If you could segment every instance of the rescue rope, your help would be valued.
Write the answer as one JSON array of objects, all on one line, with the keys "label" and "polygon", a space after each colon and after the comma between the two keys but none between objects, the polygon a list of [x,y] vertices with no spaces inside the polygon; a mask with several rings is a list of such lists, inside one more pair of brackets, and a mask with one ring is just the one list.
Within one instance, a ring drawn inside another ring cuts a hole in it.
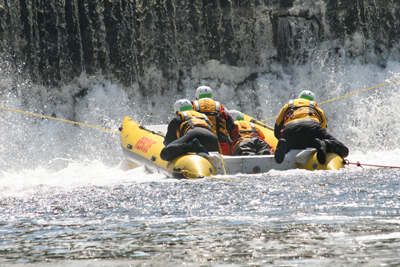
[{"label": "rescue rope", "polygon": [[117,132],[119,133],[119,131],[106,128],[104,128],[87,124],[71,121],[57,118],[44,115],[34,113],[18,110],[0,106],[1,109],[3,109],[18,112],[22,113],[36,116],[61,121],[75,124],[85,126],[99,129],[108,131]]},{"label": "rescue rope", "polygon": [[[400,79],[396,79],[398,80],[395,80],[385,83],[375,86],[362,90],[352,93],[339,97],[329,100],[328,100],[317,104],[320,105],[324,104],[337,100],[354,95],[360,93],[377,88],[383,86],[400,81]],[[261,122],[264,122],[278,117],[279,116],[275,116],[264,120],[261,120]]]},{"label": "rescue rope", "polygon": [[[220,152],[222,167],[223,167],[224,175],[226,175],[226,173],[224,161],[223,156],[222,149],[219,142],[218,143]],[[218,139],[218,136],[217,137]]]},{"label": "rescue rope", "polygon": [[346,165],[350,165],[350,164],[354,165],[358,165],[356,166],[359,167],[363,168],[363,166],[379,167],[382,168],[400,168],[399,166],[389,166],[381,165],[365,164],[361,164],[358,160],[357,163],[353,163],[348,161],[349,160],[344,160]]}]

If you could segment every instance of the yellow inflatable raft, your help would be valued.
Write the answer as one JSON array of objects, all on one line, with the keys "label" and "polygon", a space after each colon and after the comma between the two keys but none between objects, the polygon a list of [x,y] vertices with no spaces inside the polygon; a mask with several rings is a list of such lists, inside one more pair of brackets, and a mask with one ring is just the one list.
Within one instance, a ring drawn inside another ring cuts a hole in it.
[{"label": "yellow inflatable raft", "polygon": [[[207,157],[203,157],[192,153],[180,156],[172,161],[165,161],[160,158],[160,152],[165,147],[163,143],[167,125],[149,126],[142,126],[130,117],[125,117],[120,128],[120,136],[123,153],[128,163],[133,167],[145,166],[151,172],[160,172],[172,177],[181,178],[196,178],[209,177],[213,175],[224,174],[251,173],[259,173],[266,172],[272,169],[281,170],[293,169],[297,168],[309,170],[338,170],[344,166],[344,162],[342,158],[336,154],[332,153],[327,153],[327,159],[325,164],[319,164],[316,157],[316,150],[312,148],[301,150],[291,150],[286,154],[284,162],[281,165],[276,163],[273,155],[251,156],[222,156],[218,153],[214,152]],[[245,114],[245,120],[253,122],[261,128],[265,136],[268,143],[275,148],[277,144],[278,140],[274,137],[273,128]]]}]

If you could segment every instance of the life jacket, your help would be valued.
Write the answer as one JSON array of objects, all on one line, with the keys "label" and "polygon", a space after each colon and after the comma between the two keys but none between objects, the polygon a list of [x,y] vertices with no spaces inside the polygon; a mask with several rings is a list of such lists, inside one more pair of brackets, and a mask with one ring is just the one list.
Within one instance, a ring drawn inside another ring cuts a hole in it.
[{"label": "life jacket", "polygon": [[221,110],[221,106],[220,103],[209,98],[205,98],[203,99],[192,101],[194,109],[199,112],[205,114],[213,126],[217,133],[225,135],[229,138],[229,134],[227,130],[225,117]]},{"label": "life jacket", "polygon": [[288,123],[300,120],[307,119],[312,119],[318,122],[322,127],[326,128],[326,122],[323,115],[321,113],[323,112],[317,106],[316,102],[304,99],[295,99],[289,101],[288,106],[285,112],[284,117],[284,122],[283,126],[286,126]]},{"label": "life jacket", "polygon": [[178,139],[179,138],[185,135],[189,129],[192,129],[196,127],[202,127],[207,129],[213,132],[213,127],[206,115],[192,110],[186,110],[188,111],[183,111],[178,113],[178,115],[182,117],[181,118],[183,122],[180,126],[180,127],[176,134]]},{"label": "life jacket", "polygon": [[241,138],[246,139],[250,139],[256,136],[260,136],[259,135],[255,126],[252,122],[244,121],[235,121],[235,124],[239,126],[238,127],[239,133]]},{"label": "life jacket", "polygon": [[255,137],[260,139],[264,141],[264,136],[260,136],[260,135],[254,123],[246,121],[235,121],[234,123],[239,126],[238,127],[238,128],[240,136],[232,147],[231,151],[231,155],[239,143],[243,141],[251,139]]}]

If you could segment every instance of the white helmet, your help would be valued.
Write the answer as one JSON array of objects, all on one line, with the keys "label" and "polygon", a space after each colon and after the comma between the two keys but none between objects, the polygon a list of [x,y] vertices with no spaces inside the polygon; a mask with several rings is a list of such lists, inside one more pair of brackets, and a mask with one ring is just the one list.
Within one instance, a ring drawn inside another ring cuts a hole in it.
[{"label": "white helmet", "polygon": [[192,103],[187,99],[180,99],[174,103],[174,113],[189,110],[193,110]]},{"label": "white helmet", "polygon": [[237,110],[231,110],[230,109],[229,114],[232,118],[235,121],[244,120],[244,116],[243,113]]},{"label": "white helmet", "polygon": [[300,94],[298,98],[301,98],[306,99],[312,101],[314,101],[315,98],[314,93],[308,90],[303,90]]},{"label": "white helmet", "polygon": [[212,89],[210,87],[206,86],[201,86],[196,89],[196,93],[195,95],[197,100],[204,98],[211,98],[212,100]]}]

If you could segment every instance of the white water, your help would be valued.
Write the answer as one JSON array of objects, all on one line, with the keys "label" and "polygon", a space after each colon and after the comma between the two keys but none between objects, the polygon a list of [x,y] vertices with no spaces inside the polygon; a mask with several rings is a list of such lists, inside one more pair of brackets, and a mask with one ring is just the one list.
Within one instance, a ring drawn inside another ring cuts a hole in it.
[{"label": "white water", "polygon": [[[110,185],[127,182],[166,179],[161,174],[148,175],[144,169],[126,170],[123,160],[118,133],[39,117],[8,110],[0,110],[0,150],[1,156],[0,169],[2,173],[0,191],[6,194],[28,192],[33,188],[43,185],[60,188],[70,188],[91,185]],[[246,91],[236,92],[233,87],[218,78],[223,77],[232,77],[232,72],[236,72],[240,77],[240,69],[227,67],[211,61],[213,67],[209,73],[198,73],[199,78],[208,75],[208,79],[196,79],[184,81],[187,87],[184,95],[144,99],[137,95],[130,100],[125,90],[129,90],[134,92],[134,88],[125,89],[101,77],[88,77],[83,75],[73,84],[51,89],[30,84],[29,81],[23,81],[16,75],[10,77],[10,71],[4,72],[0,80],[3,86],[3,91],[0,98],[0,106],[50,116],[114,130],[118,129],[124,116],[130,116],[142,123],[167,123],[172,117],[172,103],[179,98],[193,99],[196,86],[200,83],[207,84],[214,88],[214,98],[221,101],[228,109],[239,109],[238,105],[240,101],[246,103],[246,107],[241,110],[252,115],[252,100],[247,97],[254,92]],[[400,166],[399,131],[400,130],[397,109],[400,92],[400,83],[394,83],[331,102],[320,106],[326,113],[330,132],[350,148],[349,161],[365,164]],[[258,98],[264,101],[260,107],[262,114],[261,120],[276,116],[283,104],[304,89],[310,89],[314,91],[319,102],[336,98],[400,78],[400,63],[391,60],[384,69],[372,64],[363,65],[357,61],[344,61],[337,65],[329,61],[323,64],[317,61],[306,66],[284,69],[278,65],[271,66],[272,73],[261,75],[256,81]],[[74,102],[73,97],[82,88],[88,88],[88,94]],[[273,127],[274,119],[265,122]]]}]

